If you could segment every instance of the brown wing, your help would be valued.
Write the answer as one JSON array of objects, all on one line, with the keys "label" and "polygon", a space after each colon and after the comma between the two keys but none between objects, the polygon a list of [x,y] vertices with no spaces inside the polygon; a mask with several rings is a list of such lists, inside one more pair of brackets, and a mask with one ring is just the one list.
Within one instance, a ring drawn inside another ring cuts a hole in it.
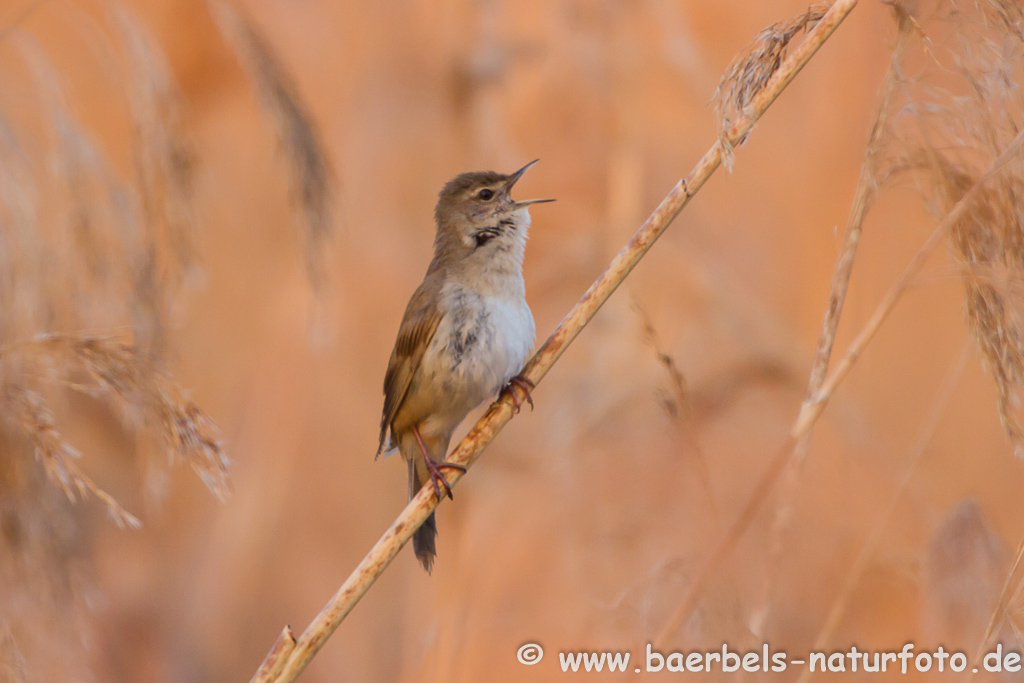
[{"label": "brown wing", "polygon": [[406,309],[396,342],[390,358],[384,381],[384,391],[385,399],[380,428],[380,440],[377,456],[385,449],[388,429],[404,399],[413,378],[439,324],[442,314],[437,304],[439,289],[431,274],[414,293]]}]

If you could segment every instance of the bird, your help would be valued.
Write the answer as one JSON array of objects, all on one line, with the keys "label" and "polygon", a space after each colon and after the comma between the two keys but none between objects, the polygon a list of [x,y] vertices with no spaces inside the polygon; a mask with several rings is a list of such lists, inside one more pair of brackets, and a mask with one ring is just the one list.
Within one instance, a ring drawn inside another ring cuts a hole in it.
[{"label": "bird", "polygon": [[[423,280],[408,301],[384,378],[384,400],[377,457],[398,450],[407,464],[410,500],[429,480],[438,499],[453,492],[442,470],[466,471],[463,465],[445,462],[452,434],[469,412],[492,397],[508,393],[517,412],[525,400],[532,407],[532,382],[520,374],[534,342],[535,322],[525,297],[522,264],[531,221],[529,206],[554,199],[513,200],[510,191],[537,159],[508,175],[486,170],[459,174],[443,186],[436,203],[434,253]],[[436,522],[433,513],[413,535],[414,554],[429,574],[436,556]]]}]

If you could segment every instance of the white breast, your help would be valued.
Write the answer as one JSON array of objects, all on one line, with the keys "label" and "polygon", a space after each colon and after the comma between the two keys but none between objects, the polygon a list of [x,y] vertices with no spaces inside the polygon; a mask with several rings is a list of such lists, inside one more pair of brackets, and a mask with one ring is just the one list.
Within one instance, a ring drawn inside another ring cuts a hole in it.
[{"label": "white breast", "polygon": [[496,329],[495,348],[493,363],[500,376],[499,386],[494,388],[495,393],[513,377],[520,372],[534,343],[535,325],[531,312],[525,300],[513,301],[506,299],[490,298],[485,301],[490,312]]},{"label": "white breast", "polygon": [[533,345],[535,329],[531,311],[523,298],[487,296],[463,287],[453,286],[445,292],[445,312],[422,362],[419,381],[433,398],[433,411],[436,418],[444,422],[458,424],[468,412],[496,395],[509,379],[520,372]]}]

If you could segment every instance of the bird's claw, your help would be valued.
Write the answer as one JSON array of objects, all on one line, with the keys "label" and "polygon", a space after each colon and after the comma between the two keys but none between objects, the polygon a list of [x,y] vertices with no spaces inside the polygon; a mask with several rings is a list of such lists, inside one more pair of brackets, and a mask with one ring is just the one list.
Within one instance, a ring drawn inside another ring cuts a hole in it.
[{"label": "bird's claw", "polygon": [[[508,384],[503,388],[501,393],[510,397],[514,407],[514,412],[518,413],[524,401],[529,404],[532,411],[534,408],[534,403],[532,399],[531,393],[535,386],[534,382],[520,375],[517,375],[509,380]],[[517,392],[517,389],[523,392],[522,398]]]},{"label": "bird's claw", "polygon": [[440,489],[443,487],[446,495],[452,500],[454,499],[451,487],[441,470],[446,469],[453,469],[465,473],[467,470],[465,466],[459,464],[446,462],[439,462],[429,457],[426,457],[426,464],[435,494],[439,500],[444,499]]}]

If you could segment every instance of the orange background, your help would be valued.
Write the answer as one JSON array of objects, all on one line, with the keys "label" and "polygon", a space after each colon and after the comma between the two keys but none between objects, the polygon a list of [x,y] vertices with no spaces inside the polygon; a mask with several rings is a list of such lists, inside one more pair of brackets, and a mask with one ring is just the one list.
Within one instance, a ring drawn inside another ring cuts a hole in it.
[{"label": "orange background", "polygon": [[[124,438],[108,417],[70,409],[68,436],[84,453],[83,468],[145,522],[139,533],[107,525],[93,500],[73,510],[87,516],[73,602],[78,626],[22,646],[33,680],[62,680],[69,670],[104,681],[247,681],[285,623],[302,630],[406,502],[406,469],[398,457],[374,462],[382,379],[402,311],[431,257],[433,203],[443,182],[461,171],[488,168],[507,172],[540,157],[517,189],[519,196],[557,197],[558,203],[535,207],[524,272],[541,343],[657,202],[715,140],[715,115],[709,103],[722,70],[763,26],[807,9],[801,0],[389,0],[385,2],[247,0],[242,4],[287,65],[318,124],[337,174],[338,229],[326,256],[331,275],[324,336],[311,335],[314,306],[288,195],[286,162],[238,61],[200,1],[151,0],[129,3],[166,55],[187,102],[186,123],[196,140],[203,278],[180,296],[171,331],[170,369],[220,425],[233,463],[234,496],[220,505],[185,467],[177,469],[165,504],[147,506]],[[523,412],[508,426],[439,513],[438,561],[428,577],[405,549],[308,668],[301,681],[427,681],[560,680],[558,650],[643,648],[662,628],[782,443],[799,408],[895,27],[887,7],[865,0],[766,115],[737,156],[734,172],[719,171],[535,391],[537,410]],[[1022,525],[1024,475],[998,422],[994,386],[965,330],[962,285],[942,248],[854,369],[818,425],[797,484],[779,489],[673,636],[669,649],[716,648],[808,651],[871,529],[884,521],[884,532],[828,646],[897,650],[907,641],[974,652]],[[124,89],[95,56],[96,28],[56,0],[36,9],[18,29],[35,34],[61,73],[74,109],[122,173],[130,168]],[[888,188],[867,221],[836,349],[843,350],[934,225],[913,187]],[[637,303],[648,312],[660,342],[686,376],[695,412],[692,439],[663,406],[672,384],[643,330]],[[0,72],[13,82],[1,104],[30,136],[37,100],[11,41],[0,42]],[[935,401],[966,348],[969,355],[908,488],[886,518]],[[941,611],[962,601],[963,642],[949,642]],[[540,642],[549,657],[528,670],[514,656],[525,642]],[[793,517],[774,553],[772,522],[781,504]],[[962,563],[936,567],[934,544],[948,543]],[[5,0],[0,25],[10,23],[29,2]],[[102,22],[102,3],[80,2],[78,7]],[[926,57],[916,41],[907,51],[913,65]],[[964,524],[941,526],[950,514],[969,518]]]}]

